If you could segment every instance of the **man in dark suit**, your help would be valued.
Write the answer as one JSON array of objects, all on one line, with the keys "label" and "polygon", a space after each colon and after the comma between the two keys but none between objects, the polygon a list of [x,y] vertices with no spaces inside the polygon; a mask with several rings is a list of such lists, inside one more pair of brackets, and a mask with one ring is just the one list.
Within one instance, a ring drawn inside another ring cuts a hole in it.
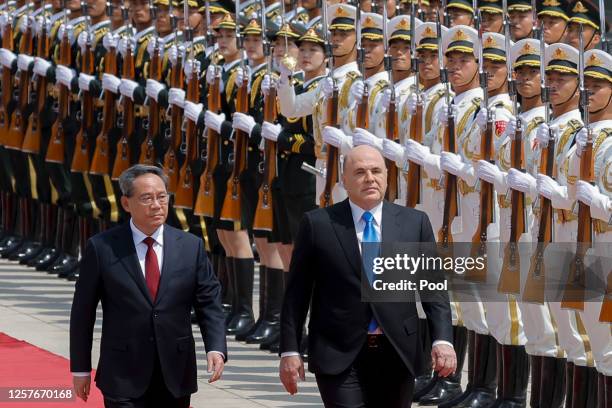
[{"label": "man in dark suit", "polygon": [[73,300],[70,325],[70,346],[71,366],[76,394],[86,401],[90,386],[92,336],[98,302],[103,302],[102,338],[95,382],[103,393],[106,407],[188,407],[191,393],[197,392],[195,344],[192,332],[190,313],[194,307],[207,353],[208,371],[212,373],[209,383],[220,379],[227,356],[224,317],[221,306],[220,287],[205,253],[202,241],[195,236],[165,225],[168,209],[167,179],[161,169],[152,166],[136,165],[125,171],[119,181],[123,195],[120,202],[131,217],[130,222],[90,238],[82,258],[80,274]]},{"label": "man in dark suit", "polygon": [[[387,173],[383,157],[375,148],[361,145],[355,148],[344,158],[343,183],[349,198],[332,206],[306,213],[301,223],[292,259],[289,278],[281,316],[281,346],[280,379],[289,393],[297,393],[297,379],[304,379],[304,365],[298,353],[304,321],[310,306],[309,341],[309,368],[315,375],[325,407],[410,407],[415,373],[419,372],[419,357],[415,354],[421,349],[418,331],[418,317],[415,303],[362,302],[360,242],[435,242],[430,223],[425,213],[386,202],[384,196],[387,185]],[[456,368],[456,358],[452,343],[451,309],[446,295],[423,302],[432,338],[432,366],[440,376],[449,376]]]}]

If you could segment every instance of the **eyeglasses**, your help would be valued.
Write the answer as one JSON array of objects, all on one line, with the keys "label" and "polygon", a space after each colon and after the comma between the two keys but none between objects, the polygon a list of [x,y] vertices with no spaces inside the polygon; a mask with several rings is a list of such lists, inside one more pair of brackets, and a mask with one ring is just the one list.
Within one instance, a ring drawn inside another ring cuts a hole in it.
[{"label": "eyeglasses", "polygon": [[169,200],[169,195],[164,193],[160,194],[156,197],[155,197],[151,195],[145,195],[138,197],[138,201],[142,204],[148,206],[152,205],[155,200],[161,205],[165,205],[168,204]]}]

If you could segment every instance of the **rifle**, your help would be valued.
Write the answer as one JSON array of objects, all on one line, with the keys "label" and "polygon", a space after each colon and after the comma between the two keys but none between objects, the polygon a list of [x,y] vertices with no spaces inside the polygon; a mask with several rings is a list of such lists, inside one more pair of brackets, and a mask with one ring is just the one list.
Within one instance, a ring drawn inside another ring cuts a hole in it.
[{"label": "rifle", "polygon": [[[129,141],[133,134],[135,118],[134,113],[134,101],[130,98],[121,96],[118,101],[122,106],[122,110],[117,122],[117,127],[121,129],[121,136],[117,144],[115,159],[111,174],[111,180],[118,180],[123,171],[127,170],[131,163],[131,151]],[[134,58],[131,38],[128,38],[125,55],[123,58],[122,77],[128,79],[133,79],[135,75]],[[129,17],[128,10],[123,3],[122,8],[123,17],[127,24],[127,35],[132,36],[132,26]]]},{"label": "rifle", "polygon": [[[170,127],[167,131],[167,139],[169,136],[170,142],[164,156],[163,166],[164,172],[168,178],[168,192],[175,193],[177,188],[179,167],[177,152],[180,147],[182,139],[182,110],[178,107],[174,105],[169,107],[171,111]],[[183,88],[184,80],[182,46],[178,46],[176,64],[173,65],[170,80],[170,86],[176,88]],[[173,33],[176,29],[176,19],[173,13],[172,1],[169,4],[169,11]]]},{"label": "rifle", "polygon": [[[327,12],[326,5],[322,5],[322,18],[323,30],[325,37],[325,50],[328,61],[328,74],[334,83],[332,95],[327,101],[326,124],[329,126],[334,126],[338,127],[338,105],[339,91],[337,83],[334,78],[333,54],[330,39],[330,35],[327,23]],[[338,148],[327,143],[324,147],[326,150],[326,163],[325,184],[324,189],[320,197],[320,207],[326,207],[332,205],[332,190],[338,180],[339,172],[339,153]]]},{"label": "rifle", "polygon": [[[520,293],[520,257],[518,249],[518,243],[522,234],[527,232],[527,228],[525,202],[525,196],[523,192],[514,189],[510,192],[511,196],[511,218],[510,237],[505,249],[498,289],[501,293]],[[525,171],[524,164],[524,150],[522,138],[522,121],[518,113],[518,106],[516,84],[512,77],[510,54],[509,24],[507,14],[505,20],[506,42],[505,41],[506,53],[506,60],[508,72],[507,78],[509,90],[509,94],[513,102],[513,109],[517,119],[517,124],[514,137],[511,143],[511,166],[516,169],[521,171]]]},{"label": "rifle", "polygon": [[[29,118],[25,135],[21,150],[27,153],[38,154],[40,151],[41,138],[40,115],[45,106],[47,96],[46,92],[47,84],[47,80],[45,76],[38,76],[34,75],[32,79],[34,83],[33,90],[36,100],[35,106]],[[47,28],[47,19],[43,10],[42,15],[42,24],[41,31],[37,38],[37,56],[41,58],[47,58],[49,51],[49,38]]]},{"label": "rifle", "polygon": [[[90,167],[90,149],[88,133],[90,132],[94,122],[94,107],[92,94],[88,91],[84,91],[82,96],[81,115],[81,126],[76,138],[76,142],[72,160],[71,171],[74,172],[86,173]],[[87,4],[82,0],[81,5],[86,21],[88,38],[86,44],[85,49],[82,53],[82,70],[85,74],[92,75],[95,71],[95,59],[92,47],[92,42],[93,34],[91,31],[91,25],[90,18],[87,13]]]},{"label": "rifle", "polygon": [[[273,205],[271,189],[272,183],[277,174],[277,160],[276,162],[277,149],[276,142],[266,139],[264,143],[264,161],[261,163],[263,168],[263,180],[259,190],[259,197],[254,220],[254,229],[268,231],[272,231],[274,223],[273,216]],[[264,120],[270,123],[274,123],[277,117],[276,106],[276,89],[272,87],[264,98]],[[267,75],[272,75],[271,46],[266,36],[266,20],[265,13],[262,12],[262,34],[264,54],[267,60]],[[262,6],[262,11],[264,8],[264,1],[261,0]]]},{"label": "rifle", "polygon": [[[419,62],[416,53],[416,19],[415,15],[417,11],[414,1],[411,5],[410,25],[411,37],[411,65],[415,74],[415,92],[417,100],[417,106],[414,114],[411,118],[409,131],[411,139],[422,144],[423,138],[423,104],[419,80]],[[421,186],[421,167],[416,163],[408,162],[407,187],[407,197],[406,206],[413,208],[420,202]]]},{"label": "rifle", "polygon": [[[146,136],[140,147],[140,152],[139,163],[150,165],[154,165],[155,161],[154,148],[154,138],[158,135],[160,127],[160,112],[158,104],[154,99],[149,99],[149,110],[146,128],[147,132]],[[153,22],[154,31],[155,45],[149,64],[149,78],[157,81],[161,81],[162,71],[162,59],[160,54],[159,37],[156,27],[157,13],[157,9],[152,0],[149,0],[149,7]]]},{"label": "rifle", "polygon": [[360,101],[357,101],[356,122],[356,127],[368,130],[369,124],[369,111],[368,107],[369,91],[367,82],[366,82],[364,62],[365,54],[362,45],[361,37],[362,33],[361,14],[361,5],[359,0],[356,9],[356,45],[358,69],[361,75],[364,87],[363,95]]},{"label": "rifle", "polygon": [[[585,270],[584,258],[592,243],[593,227],[589,206],[581,201],[578,201],[578,221],[576,253],[569,265],[569,273],[561,304],[563,308],[579,310],[584,310]],[[587,142],[581,153],[580,160],[580,180],[594,184],[593,139],[589,113],[589,92],[584,85],[584,70],[585,66],[584,59],[583,25],[579,24],[579,62],[578,67],[579,75],[580,104],[582,112],[584,125],[587,131]]]},{"label": "rifle", "polygon": [[[194,209],[194,214],[200,216],[214,217],[214,204],[215,188],[213,180],[213,173],[219,162],[219,134],[208,127],[207,132],[206,163],[204,171],[200,178],[200,184]],[[208,90],[207,103],[208,109],[218,114],[221,106],[220,93],[220,82],[218,66],[215,66],[215,80]],[[206,5],[207,33],[207,46],[212,45],[214,37],[210,25],[211,23],[209,5],[209,1],[207,0]]]},{"label": "rifle", "polygon": [[[2,79],[1,91],[2,99],[0,106],[0,145],[5,145],[7,141],[9,129],[9,119],[8,117],[10,106],[12,99],[12,75],[10,70],[2,65],[0,68],[0,75]],[[6,15],[7,13],[7,22],[3,33],[2,34],[2,48],[13,50],[14,46],[13,31],[12,25],[13,23],[13,18],[7,1]]]},{"label": "rifle", "polygon": [[[389,106],[386,115],[386,137],[394,141],[399,139],[398,133],[399,125],[399,119],[397,109],[397,99],[395,90],[395,86],[392,69],[392,58],[388,51],[389,47],[388,42],[387,19],[387,9],[383,5],[383,42],[385,49],[385,54],[384,59],[385,69],[388,73],[389,81],[389,88],[391,93],[390,97]],[[389,159],[385,159],[387,170],[387,184],[386,199],[393,203],[398,197],[399,170],[396,164]]]},{"label": "rifle", "polygon": [[608,46],[609,48],[606,21],[606,9],[605,0],[599,0],[599,7],[600,27],[601,41],[600,39],[601,49],[604,51],[609,53]]},{"label": "rifle", "polygon": [[[49,142],[45,159],[48,162],[64,164],[65,136],[64,121],[69,117],[69,107],[71,90],[59,83],[59,99],[58,114],[51,130],[51,136]],[[59,63],[65,66],[70,66],[72,58],[71,51],[71,45],[68,36],[67,1],[63,0],[64,14],[64,29],[62,39],[60,40]]]},{"label": "rifle", "polygon": [[[544,252],[548,243],[552,242],[553,238],[553,209],[550,200],[543,196],[538,196],[536,205],[540,210],[539,219],[538,236],[536,248],[530,260],[530,268],[523,293],[523,301],[527,302],[544,304],[545,275],[544,258]],[[546,82],[544,58],[545,56],[545,44],[543,30],[543,22],[539,30],[540,50],[540,56],[541,60],[540,69],[541,98],[545,108],[545,123],[550,123],[549,89]],[[550,133],[547,147],[541,151],[539,173],[552,177],[555,170],[554,165],[555,140]]]},{"label": "rifle", "polygon": [[[109,134],[113,128],[117,117],[115,104],[116,98],[115,93],[104,89],[103,94],[104,105],[102,117],[102,127],[96,139],[96,144],[91,162],[90,173],[98,175],[108,175],[110,171],[109,150],[110,150],[109,141]],[[116,47],[113,47],[105,53],[105,63],[104,72],[108,74],[117,75],[117,52]],[[107,15],[111,18],[113,11],[111,2],[107,2]]]},{"label": "rifle", "polygon": [[[235,133],[232,171],[227,183],[227,189],[221,212],[221,219],[226,220],[241,221],[241,210],[240,197],[241,193],[239,176],[246,169],[247,163],[247,152],[248,136],[244,131],[236,130]],[[248,81],[246,68],[242,54],[241,56],[240,65],[244,75],[242,84],[238,84],[238,88],[236,100],[236,112],[244,113],[248,112]],[[237,49],[241,51],[243,48],[243,39],[240,30],[240,24],[236,20],[236,35]],[[236,0],[236,10],[240,10],[240,0]]]},{"label": "rifle", "polygon": [[[181,167],[175,197],[174,207],[192,209],[194,204],[193,194],[194,178],[192,166],[197,158],[199,148],[198,145],[196,123],[184,117],[186,122],[185,139],[185,146],[181,146],[181,150],[185,151],[185,158]],[[199,62],[194,58],[193,35],[193,31],[189,25],[188,16],[189,18],[188,2],[184,2],[185,34],[185,43],[190,45],[189,59],[192,64],[192,69],[190,77],[188,79],[186,100],[197,103],[199,99]]]},{"label": "rifle", "polygon": [[[450,173],[444,173],[445,196],[444,201],[443,219],[441,228],[438,235],[438,241],[445,246],[452,242],[451,226],[454,218],[458,215],[458,188],[456,176]],[[445,85],[445,97],[448,108],[448,122],[444,130],[443,141],[443,150],[456,154],[455,116],[450,97],[450,84],[448,78],[448,71],[444,64],[441,40],[441,24],[438,17],[437,21],[438,55],[439,59],[441,80]]]}]

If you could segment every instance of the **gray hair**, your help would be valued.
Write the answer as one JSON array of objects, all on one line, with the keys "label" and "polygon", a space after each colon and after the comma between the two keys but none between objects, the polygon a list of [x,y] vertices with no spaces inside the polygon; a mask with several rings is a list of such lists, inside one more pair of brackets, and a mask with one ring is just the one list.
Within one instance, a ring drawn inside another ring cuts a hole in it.
[{"label": "gray hair", "polygon": [[148,165],[137,164],[125,170],[119,177],[119,184],[122,194],[127,197],[131,197],[133,193],[133,184],[136,178],[148,174],[156,175],[162,179],[167,190],[168,187],[168,178],[159,167]]}]

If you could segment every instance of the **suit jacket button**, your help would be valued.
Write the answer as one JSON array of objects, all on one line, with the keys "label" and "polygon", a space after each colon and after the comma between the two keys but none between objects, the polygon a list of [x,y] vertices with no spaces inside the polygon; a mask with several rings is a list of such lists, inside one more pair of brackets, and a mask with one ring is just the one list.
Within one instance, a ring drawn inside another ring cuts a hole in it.
[{"label": "suit jacket button", "polygon": [[158,318],[158,313],[154,313],[153,317],[154,315],[154,318]]}]

